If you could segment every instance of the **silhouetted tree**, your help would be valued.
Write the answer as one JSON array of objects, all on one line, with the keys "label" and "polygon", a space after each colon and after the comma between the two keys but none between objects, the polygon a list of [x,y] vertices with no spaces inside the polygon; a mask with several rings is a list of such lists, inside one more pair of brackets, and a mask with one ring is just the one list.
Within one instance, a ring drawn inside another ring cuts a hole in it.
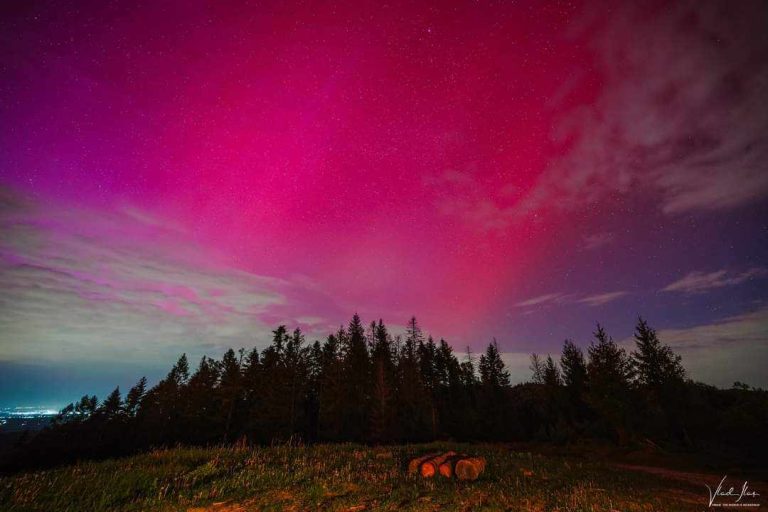
[{"label": "silhouetted tree", "polygon": [[631,362],[623,348],[618,347],[612,338],[608,336],[602,326],[598,324],[594,336],[596,341],[591,344],[588,350],[589,358],[587,369],[589,383],[588,396],[588,402],[601,416],[604,420],[607,428],[613,430],[621,444],[625,444],[628,440],[628,432],[630,420],[630,381],[632,377]]},{"label": "silhouetted tree", "polygon": [[634,336],[636,344],[636,350],[632,352],[631,357],[637,384],[644,390],[639,395],[644,408],[643,415],[645,419],[646,433],[658,438],[670,436],[686,444],[690,442],[683,418],[687,410],[687,393],[684,385],[685,371],[682,366],[681,357],[673,352],[670,347],[664,344],[658,339],[656,331],[642,318],[638,318]]},{"label": "silhouetted tree", "polygon": [[544,365],[539,355],[533,352],[530,357],[530,365],[529,367],[532,373],[532,382],[539,384],[544,384]]},{"label": "silhouetted tree", "polygon": [[480,358],[479,367],[481,384],[488,387],[495,388],[499,388],[510,385],[510,375],[506,368],[498,350],[498,345],[495,337],[487,348],[485,354]]},{"label": "silhouetted tree", "polygon": [[585,397],[587,386],[587,365],[582,350],[570,340],[565,340],[560,361],[564,386],[567,399],[563,405],[563,414],[575,435],[582,431],[589,417],[589,410],[585,401]]},{"label": "silhouetted tree", "polygon": [[398,374],[397,409],[399,433],[398,438],[405,440],[423,440],[428,439],[431,433],[427,392],[422,378],[418,356],[418,345],[423,342],[423,336],[415,317],[412,317],[407,326],[406,337],[399,354],[397,369]]},{"label": "silhouetted tree", "polygon": [[259,351],[254,347],[246,356],[243,364],[242,375],[243,401],[245,410],[242,428],[245,433],[253,440],[263,440],[263,435],[262,426],[259,416],[262,412],[263,404],[262,388],[263,384],[262,379],[262,367]]},{"label": "silhouetted tree", "polygon": [[564,384],[576,398],[582,396],[586,385],[587,377],[587,368],[584,356],[582,350],[575,345],[572,340],[565,340],[563,347],[560,363],[562,370],[562,375]]},{"label": "silhouetted tree", "polygon": [[681,360],[643,319],[639,319],[635,332],[636,348],[629,357],[598,324],[587,358],[571,340],[565,340],[559,366],[551,356],[531,355],[532,381],[513,386],[494,338],[476,364],[470,350],[460,363],[447,341],[425,338],[415,318],[409,320],[404,338],[391,336],[382,320],[371,324],[367,332],[356,314],[346,328],[306,347],[303,332],[280,326],[274,331],[271,344],[262,351],[227,350],[219,361],[204,356],[191,377],[186,355],[182,355],[167,375],[148,390],[144,377],[122,398],[118,387],[100,405],[96,396],[87,395],[63,408],[47,428],[22,442],[8,458],[3,468],[31,468],[88,458],[111,457],[152,448],[180,444],[207,445],[244,439],[260,444],[299,436],[306,441],[406,442],[439,439],[505,441],[544,440],[562,442],[584,437],[611,437],[623,444],[632,439],[717,452],[756,461],[768,458],[768,449],[754,443],[768,428],[768,392],[739,383],[725,390],[686,380]]},{"label": "silhouetted tree", "polygon": [[241,366],[243,354],[241,350],[239,358],[231,348],[225,352],[220,365],[221,370],[218,390],[221,410],[225,416],[223,437],[224,443],[228,440],[231,434],[233,419],[236,424],[238,419],[233,417],[240,408],[243,392]]},{"label": "silhouetted tree", "polygon": [[146,377],[142,377],[129,391],[126,397],[125,404],[125,413],[130,417],[135,417],[140,403],[142,400],[146,392],[146,386],[147,382]]},{"label": "silhouetted tree", "polygon": [[209,357],[203,356],[196,370],[181,392],[182,411],[181,416],[184,430],[180,440],[192,443],[208,443],[220,440],[221,425],[226,421],[223,416],[227,410],[221,408],[221,402],[218,392],[219,379],[221,374],[221,365]]},{"label": "silhouetted tree", "polygon": [[349,324],[343,350],[343,368],[345,387],[345,402],[343,412],[344,421],[343,428],[345,438],[358,441],[364,440],[367,432],[369,408],[369,393],[371,381],[371,370],[366,338],[363,326],[359,316],[355,314]]},{"label": "silhouetted tree", "polygon": [[373,344],[371,353],[373,378],[371,402],[370,427],[370,438],[375,442],[383,442],[392,440],[395,434],[394,429],[395,414],[394,405],[395,379],[396,379],[391,338],[381,318],[373,330]]},{"label": "silhouetted tree", "polygon": [[512,409],[507,399],[510,383],[510,376],[500,355],[495,337],[480,358],[479,365],[480,380],[479,407],[480,428],[482,437],[486,439],[500,439],[507,440],[510,432],[507,423],[513,421],[511,417]]},{"label": "silhouetted tree", "polygon": [[669,346],[662,344],[658,338],[655,330],[642,318],[638,318],[634,336],[636,344],[636,349],[632,354],[632,361],[634,365],[635,374],[640,384],[655,389],[659,389],[671,383],[684,381],[685,371],[681,363],[681,357],[673,353]]},{"label": "silhouetted tree", "polygon": [[344,435],[343,428],[345,401],[345,380],[341,355],[340,347],[345,341],[347,335],[345,329],[341,328],[334,334],[329,335],[322,348],[321,373],[319,381],[320,388],[318,394],[320,398],[319,415],[319,425],[320,437],[327,440],[342,440]]}]

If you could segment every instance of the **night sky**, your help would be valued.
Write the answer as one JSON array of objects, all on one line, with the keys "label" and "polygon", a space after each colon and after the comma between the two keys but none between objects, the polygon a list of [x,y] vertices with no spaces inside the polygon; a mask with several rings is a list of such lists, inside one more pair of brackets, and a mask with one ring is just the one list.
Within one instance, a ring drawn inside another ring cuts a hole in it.
[{"label": "night sky", "polygon": [[643,315],[681,355],[691,377],[724,387],[737,380],[768,387],[768,4],[762,1],[618,2],[284,2],[161,2],[2,2],[0,12],[0,405],[61,405],[91,391],[102,396],[117,383],[124,388],[145,374],[156,380],[184,351],[195,361],[203,354],[219,357],[228,347],[266,346],[276,325],[301,326],[311,340],[323,337],[358,312],[365,322],[381,317],[397,331],[414,314],[427,333],[447,339],[459,353],[468,345],[479,352],[495,335],[516,381],[527,380],[529,352],[557,354],[566,336],[585,347],[598,320],[615,339],[627,344],[637,315]]}]

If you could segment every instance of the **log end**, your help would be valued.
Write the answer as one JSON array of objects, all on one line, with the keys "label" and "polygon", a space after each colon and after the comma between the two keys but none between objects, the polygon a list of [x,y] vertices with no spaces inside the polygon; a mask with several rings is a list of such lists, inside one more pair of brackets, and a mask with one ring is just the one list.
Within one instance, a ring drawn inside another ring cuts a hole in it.
[{"label": "log end", "polygon": [[438,455],[437,453],[431,453],[426,455],[412,459],[409,463],[408,468],[408,473],[412,475],[419,474],[422,464]]},{"label": "log end", "polygon": [[435,469],[434,464],[428,462],[421,465],[421,476],[425,478],[431,478],[435,476]]},{"label": "log end", "polygon": [[480,457],[465,458],[457,462],[455,466],[455,474],[458,479],[463,480],[476,480],[485,469],[486,462],[484,458]]}]

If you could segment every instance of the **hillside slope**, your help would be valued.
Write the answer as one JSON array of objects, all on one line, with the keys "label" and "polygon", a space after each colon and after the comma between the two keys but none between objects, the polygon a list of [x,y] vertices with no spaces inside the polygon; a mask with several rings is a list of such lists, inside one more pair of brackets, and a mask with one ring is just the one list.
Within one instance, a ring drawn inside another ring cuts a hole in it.
[{"label": "hillside slope", "polygon": [[[507,447],[492,445],[437,444],[374,448],[346,444],[302,447],[280,446],[265,448],[183,448],[157,451],[124,459],[82,463],[58,469],[0,478],[0,509],[9,511],[155,511],[352,510],[440,510],[601,511],[700,510],[706,503],[706,488],[693,482],[685,482],[580,458],[542,455],[512,451]],[[477,482],[460,482],[442,479],[426,480],[407,476],[403,468],[411,457],[426,452],[446,449],[482,455],[488,458],[488,469]]]}]

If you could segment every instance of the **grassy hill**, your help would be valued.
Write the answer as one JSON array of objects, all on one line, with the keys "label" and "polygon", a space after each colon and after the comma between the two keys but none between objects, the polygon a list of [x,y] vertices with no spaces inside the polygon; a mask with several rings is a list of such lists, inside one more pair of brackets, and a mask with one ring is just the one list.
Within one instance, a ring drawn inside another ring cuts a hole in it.
[{"label": "grassy hill", "polygon": [[[124,459],[82,463],[57,469],[0,478],[0,511],[170,511],[335,510],[492,510],[538,511],[613,511],[702,510],[706,505],[707,491],[701,478],[719,480],[720,476],[620,467],[608,462],[591,461],[586,452],[578,456],[543,455],[517,451],[498,445],[437,444],[374,448],[348,444],[301,447],[281,446],[266,448],[187,448],[161,450]],[[428,480],[405,475],[404,466],[411,457],[430,451],[449,449],[487,457],[489,467],[477,482],[460,482],[442,479]]]}]

